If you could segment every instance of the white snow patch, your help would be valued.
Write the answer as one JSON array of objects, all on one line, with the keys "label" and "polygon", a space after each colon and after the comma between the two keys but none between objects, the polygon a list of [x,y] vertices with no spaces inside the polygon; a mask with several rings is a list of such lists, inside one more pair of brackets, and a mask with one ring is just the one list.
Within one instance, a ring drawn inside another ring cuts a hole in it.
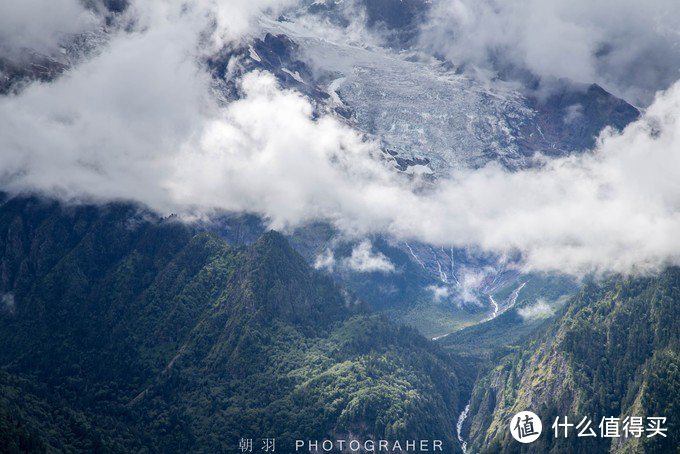
[{"label": "white snow patch", "polygon": [[331,97],[332,101],[336,104],[343,104],[341,99],[338,94],[337,91],[346,79],[346,77],[340,77],[335,79],[330,83],[328,87],[328,91]]},{"label": "white snow patch", "polygon": [[250,58],[258,62],[262,62],[261,57],[260,57],[252,46],[249,46],[249,54]]},{"label": "white snow patch", "polygon": [[292,77],[297,81],[301,83],[305,83],[298,71],[293,72],[290,70],[284,67],[281,67],[282,71],[288,74]]}]

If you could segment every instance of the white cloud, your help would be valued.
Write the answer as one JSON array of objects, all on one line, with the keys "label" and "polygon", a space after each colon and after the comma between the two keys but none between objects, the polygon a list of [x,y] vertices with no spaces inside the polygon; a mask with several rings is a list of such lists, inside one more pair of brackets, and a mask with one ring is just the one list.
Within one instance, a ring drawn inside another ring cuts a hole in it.
[{"label": "white cloud", "polygon": [[200,72],[189,51],[198,42],[192,29],[182,23],[133,34],[122,34],[111,41],[107,49],[90,61],[68,72],[53,83],[36,83],[28,87],[19,95],[0,98],[0,116],[2,123],[2,180],[10,187],[28,185],[47,193],[68,198],[123,198],[143,201],[152,205],[159,205],[164,197],[164,178],[171,176],[168,159],[177,151],[177,146],[203,125],[203,118],[200,113],[208,93],[208,76]]},{"label": "white cloud", "polygon": [[486,278],[490,275],[489,270],[481,270],[465,269],[460,276],[459,282],[460,296],[464,303],[479,303],[479,291],[485,278]]},{"label": "white cloud", "polygon": [[448,287],[432,285],[427,287],[428,290],[432,292],[434,300],[437,302],[441,302],[441,301],[449,298],[450,292]]},{"label": "white cloud", "polygon": [[[659,96],[642,118],[620,134],[606,132],[592,154],[543,162],[543,167],[512,173],[493,165],[474,171],[462,170],[425,188],[422,181],[394,173],[378,148],[339,120],[324,115],[314,120],[310,103],[301,94],[281,89],[270,73],[249,72],[241,82],[243,98],[222,107],[213,100],[209,76],[196,59],[205,25],[200,15],[172,14],[146,22],[129,32],[118,32],[99,54],[52,83],[32,83],[20,94],[0,98],[0,188],[13,192],[34,191],[69,200],[104,201],[122,199],[139,201],[162,213],[177,212],[187,216],[206,215],[218,210],[245,211],[263,216],[273,228],[287,229],[312,221],[327,221],[348,235],[388,234],[403,240],[417,240],[436,245],[478,248],[502,254],[521,252],[525,270],[545,270],[579,274],[591,271],[649,272],[669,263],[680,264],[680,89],[680,83]],[[354,249],[350,262],[358,269],[394,270],[394,266],[367,242]]]},{"label": "white cloud", "polygon": [[655,91],[667,87],[679,77],[680,54],[680,2],[673,0],[652,0],[644,2],[633,0],[576,1],[572,0],[440,0],[435,2],[430,17],[423,29],[422,43],[430,49],[446,56],[457,64],[466,63],[488,68],[494,60],[523,67],[542,77],[569,78],[577,82],[590,83],[595,82],[639,105],[646,105],[652,98]]},{"label": "white cloud", "polygon": [[360,272],[381,272],[386,273],[395,271],[394,266],[384,254],[373,251],[370,240],[364,240],[354,247],[352,251],[351,256],[343,260],[344,265],[353,271]]},{"label": "white cloud", "polygon": [[285,8],[296,4],[298,0],[231,0],[227,2],[218,0],[194,0],[190,2],[183,0],[133,0],[126,13],[128,22],[133,24],[138,29],[142,29],[162,27],[180,22],[192,23],[196,32],[209,36],[212,46],[207,51],[213,51],[240,39],[254,31],[261,14],[266,13],[274,16]]},{"label": "white cloud", "polygon": [[336,260],[333,253],[332,249],[326,249],[316,257],[314,264],[314,269],[324,269],[332,272],[336,264]]},{"label": "white cloud", "polygon": [[544,300],[538,300],[535,304],[525,307],[518,309],[518,314],[525,320],[533,320],[542,318],[546,318],[552,315],[554,311],[551,306],[547,304]]},{"label": "white cloud", "polygon": [[0,298],[0,307],[5,311],[11,314],[14,314],[16,310],[16,304],[15,299],[13,293],[4,293]]},{"label": "white cloud", "polygon": [[39,52],[48,53],[54,52],[58,47],[60,39],[66,35],[82,32],[95,26],[100,22],[91,12],[86,10],[80,1],[76,0],[3,0],[0,4],[0,56],[16,58],[24,48],[32,49]]}]

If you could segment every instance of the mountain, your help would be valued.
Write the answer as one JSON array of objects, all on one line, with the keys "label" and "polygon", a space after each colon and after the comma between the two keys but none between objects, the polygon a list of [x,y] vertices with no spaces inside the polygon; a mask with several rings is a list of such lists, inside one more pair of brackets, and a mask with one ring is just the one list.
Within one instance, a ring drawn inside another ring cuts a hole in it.
[{"label": "mountain", "polygon": [[[680,399],[676,391],[680,388],[680,322],[677,317],[680,298],[680,268],[671,268],[656,277],[636,278],[612,278],[605,282],[591,283],[566,305],[553,321],[482,375],[475,385],[464,432],[468,434],[470,452],[595,453],[599,452],[656,453],[676,452],[680,447]],[[592,426],[599,436],[599,425],[603,417],[619,417],[621,425],[626,416],[666,417],[667,437],[579,438],[573,433],[567,438],[555,438],[551,427],[557,416],[563,423],[565,415],[577,425],[585,416],[593,421]],[[511,439],[508,428],[510,417],[523,409],[533,411],[542,419],[544,434],[534,443],[523,445]]]},{"label": "mountain", "polygon": [[[532,166],[536,152],[555,157],[582,152],[592,147],[599,132],[608,125],[620,130],[640,115],[636,108],[593,85],[577,85],[566,82],[548,96],[538,97],[527,83],[482,77],[419,50],[417,36],[431,3],[423,0],[358,0],[342,2],[303,1],[275,19],[261,17],[258,31],[245,40],[201,59],[213,77],[213,94],[224,104],[241,96],[238,86],[241,74],[257,69],[274,73],[282,87],[301,93],[314,106],[313,116],[331,115],[378,142],[395,173],[420,174],[428,183],[447,176],[451,170],[499,163],[511,171]],[[432,338],[485,319],[494,310],[488,296],[516,277],[498,258],[469,249],[401,241],[385,236],[372,239],[374,248],[395,263],[396,273],[336,272],[332,277],[354,292],[375,309],[388,312],[395,319],[408,322]],[[19,93],[28,84],[35,81],[49,82],[104,50],[118,28],[127,0],[87,1],[86,5],[102,18],[100,29],[63,37],[49,56],[27,49],[18,60],[0,59],[0,94]],[[342,236],[329,227],[304,226],[288,239],[311,265],[328,249],[342,258],[347,254]],[[261,223],[249,222],[215,229],[223,233],[237,226],[241,236],[235,239],[253,241],[263,230]],[[328,20],[348,33],[328,33],[328,24],[319,27],[316,19]],[[466,275],[484,275],[476,289],[462,282]],[[363,32],[356,36],[350,32],[352,20],[361,20]],[[445,290],[449,297],[443,300],[433,297],[433,287]],[[376,34],[382,38],[375,43],[367,38]]]},{"label": "mountain", "polygon": [[370,313],[363,303],[308,266],[279,233],[269,232],[247,247],[233,247],[214,234],[198,231],[173,217],[162,219],[131,205],[66,206],[33,198],[5,198],[0,207],[0,435],[4,452],[235,452],[240,438],[276,437],[279,452],[292,451],[292,439],[341,438],[442,439],[447,453],[459,451],[452,428],[460,410],[459,389],[472,384],[462,362],[408,328]]},{"label": "mountain", "polygon": [[243,70],[264,69],[276,75],[282,86],[302,92],[322,111],[334,114],[381,142],[386,154],[393,157],[397,170],[407,171],[409,167],[424,166],[440,178],[459,167],[479,167],[497,161],[510,170],[532,166],[532,157],[537,152],[553,156],[563,156],[592,148],[599,133],[608,126],[619,130],[639,117],[639,110],[594,84],[578,84],[565,80],[555,80],[550,89],[538,89],[536,76],[517,77],[500,71],[495,75],[486,74],[431,54],[419,46],[416,38],[431,4],[422,0],[355,1],[343,2],[316,1],[299,9],[293,8],[276,20],[264,18],[260,20],[260,36],[239,50],[222,53],[211,61],[221,70],[212,72],[217,79],[223,78],[228,60],[236,55]]},{"label": "mountain", "polygon": [[[282,87],[302,93],[314,107],[314,115],[332,115],[379,143],[395,173],[417,174],[430,183],[460,168],[476,168],[497,162],[510,171],[529,168],[535,164],[534,156],[539,153],[553,158],[586,152],[596,144],[596,138],[604,128],[622,129],[639,117],[639,110],[595,85],[556,82],[550,92],[539,94],[529,83],[481,77],[418,50],[414,43],[400,49],[359,40],[341,14],[354,8],[367,9],[365,20],[371,30],[405,31],[405,37],[419,22],[423,10],[416,2],[315,2],[299,14],[307,18],[309,13],[328,19],[340,27],[349,27],[346,34],[328,34],[324,28],[311,26],[293,12],[276,20],[262,19],[260,37],[234,50],[216,56],[210,62],[213,75],[228,100],[239,96],[233,71],[265,70],[275,75]],[[412,263],[410,274],[344,273],[333,276],[377,309],[384,309],[384,301],[391,300],[392,312],[401,321],[413,319],[414,309],[421,314],[416,324],[428,336],[437,336],[484,319],[493,310],[488,294],[502,289],[517,276],[495,257],[467,249],[409,242],[398,242],[386,235],[373,243],[384,255],[399,261],[403,257]],[[313,264],[317,256],[330,248],[334,254],[343,255],[342,235],[335,235],[330,227],[310,229],[302,227],[290,241]],[[428,289],[436,287],[444,288],[451,297],[439,305]],[[476,289],[462,284],[464,275],[484,275]],[[232,68],[232,79],[224,78],[229,60],[236,56],[239,62],[237,69]],[[408,290],[408,301],[399,300],[404,291],[389,293],[393,289]],[[385,10],[385,4],[397,4],[392,12]]]},{"label": "mountain", "polygon": [[[1,452],[194,452],[234,452],[240,438],[276,438],[280,450],[291,450],[292,439],[383,438],[387,439],[442,439],[447,452],[461,452],[454,427],[468,398],[469,410],[459,432],[472,452],[673,452],[680,444],[677,436],[680,404],[673,390],[680,388],[680,326],[676,316],[680,290],[680,268],[671,268],[655,278],[615,278],[589,284],[561,308],[555,318],[533,317],[540,296],[554,300],[572,283],[534,280],[506,298],[519,300],[494,319],[431,343],[412,330],[370,312],[363,303],[309,266],[278,232],[265,233],[248,246],[232,247],[221,238],[171,217],[162,219],[132,205],[67,206],[34,198],[4,198],[0,207],[0,431]],[[557,415],[576,422],[586,415],[597,423],[602,416],[666,416],[669,438],[619,439],[552,438],[551,423]],[[529,408],[543,419],[544,435],[529,446],[513,442],[507,430],[509,416]]]}]

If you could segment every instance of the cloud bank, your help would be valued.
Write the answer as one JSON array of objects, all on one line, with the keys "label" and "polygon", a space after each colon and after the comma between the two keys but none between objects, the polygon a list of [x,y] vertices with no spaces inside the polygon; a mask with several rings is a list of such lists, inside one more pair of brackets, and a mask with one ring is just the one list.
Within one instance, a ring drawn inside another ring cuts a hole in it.
[{"label": "cloud bank", "polygon": [[446,57],[456,64],[470,64],[489,69],[511,65],[529,70],[543,79],[566,78],[583,83],[598,83],[614,93],[637,105],[647,106],[656,91],[670,86],[680,75],[680,3],[674,0],[653,0],[642,2],[635,0],[607,0],[594,2],[586,0],[439,0],[434,3],[431,13],[422,30],[421,43],[427,48]]},{"label": "cloud bank", "polygon": [[[311,103],[298,92],[281,89],[272,74],[250,71],[239,82],[242,98],[223,106],[216,103],[210,78],[198,59],[206,42],[206,30],[216,32],[208,37],[210,45],[243,35],[256,12],[281,4],[264,1],[258,8],[244,7],[242,28],[215,28],[216,3],[205,1],[198,10],[169,9],[168,3],[145,3],[136,25],[115,34],[102,52],[51,83],[34,83],[18,94],[0,97],[0,189],[12,192],[37,192],[71,201],[135,200],[165,214],[175,212],[187,216],[206,216],[222,210],[255,213],[266,219],[274,229],[289,229],[311,221],[327,221],[348,235],[388,234],[395,238],[509,254],[521,253],[524,270],[560,271],[577,275],[591,271],[650,272],[668,264],[680,263],[680,83],[658,95],[641,119],[621,133],[605,132],[591,154],[543,162],[542,167],[511,173],[494,164],[475,171],[460,171],[431,184],[421,176],[398,175],[376,145],[334,117],[314,118]],[[358,265],[377,263],[369,248],[355,250]]]}]

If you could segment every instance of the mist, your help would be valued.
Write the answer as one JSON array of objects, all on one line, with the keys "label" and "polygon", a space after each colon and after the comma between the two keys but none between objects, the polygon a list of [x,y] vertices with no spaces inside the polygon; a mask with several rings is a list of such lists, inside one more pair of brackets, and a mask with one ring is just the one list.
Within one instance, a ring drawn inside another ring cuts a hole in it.
[{"label": "mist", "polygon": [[77,0],[55,0],[51,1],[35,0],[7,0],[0,3],[0,57],[15,59],[21,57],[21,51],[28,50],[50,54],[58,50],[61,40],[66,36],[92,29],[100,24],[100,19],[84,7],[82,3]]},{"label": "mist", "polygon": [[[97,54],[51,83],[35,82],[17,94],[0,97],[0,189],[13,193],[37,193],[74,203],[101,203],[114,200],[136,201],[162,214],[177,213],[189,220],[227,211],[258,214],[273,228],[287,231],[310,222],[327,221],[348,237],[364,238],[371,234],[384,234],[399,240],[416,240],[435,245],[474,248],[498,254],[520,254],[524,271],[557,271],[574,275],[596,272],[650,273],[670,264],[680,264],[680,111],[680,82],[657,94],[641,118],[620,133],[605,130],[591,153],[559,159],[543,159],[537,168],[512,172],[493,164],[477,170],[461,169],[434,181],[398,173],[377,145],[332,115],[314,116],[312,103],[299,92],[280,88],[273,74],[252,70],[236,81],[241,98],[223,105],[216,100],[214,84],[200,56],[256,32],[255,19],[264,11],[286,6],[280,2],[248,2],[230,12],[234,26],[217,2],[204,1],[188,11],[170,1],[133,4],[122,20],[126,23]],[[345,265],[359,269],[391,271],[391,264],[371,250],[370,243],[362,242]],[[596,64],[567,75],[598,74]],[[319,267],[331,266],[333,256]]]}]

